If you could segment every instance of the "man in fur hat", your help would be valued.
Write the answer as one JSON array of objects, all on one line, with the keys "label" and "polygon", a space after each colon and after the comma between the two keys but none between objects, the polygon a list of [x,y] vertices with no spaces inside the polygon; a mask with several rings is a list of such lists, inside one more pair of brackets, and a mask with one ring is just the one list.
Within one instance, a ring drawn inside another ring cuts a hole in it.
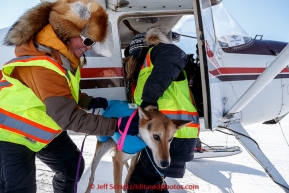
[{"label": "man in fur hat", "polygon": [[[167,163],[168,167],[164,169],[158,168],[155,163],[151,160],[152,154],[150,150],[146,151],[142,149],[140,157],[136,165],[129,182],[129,187],[139,187],[134,189],[129,189],[128,192],[140,192],[145,193],[168,192],[164,179],[166,176],[174,178],[183,178],[187,162],[192,160],[194,156],[194,151],[197,141],[200,127],[198,114],[194,104],[192,93],[190,91],[184,68],[186,64],[187,56],[180,48],[170,42],[163,29],[159,26],[155,26],[148,29],[147,33],[140,33],[136,35],[131,42],[129,48],[126,49],[129,54],[129,59],[125,58],[125,67],[127,76],[126,81],[131,84],[133,98],[137,105],[143,108],[149,105],[157,106],[160,111],[172,119],[191,121],[187,126],[177,131],[170,145],[170,149],[171,163]],[[154,189],[147,189],[147,187],[157,187]]]},{"label": "man in fur hat", "polygon": [[[95,42],[103,42],[107,34],[108,16],[104,9],[95,1],[87,0],[59,0],[54,3],[42,3],[26,12],[11,28],[5,37],[4,44],[15,46],[15,53],[17,58],[13,59],[4,65],[2,70],[3,78],[0,82],[0,192],[27,193],[36,193],[35,164],[35,155],[55,172],[53,179],[53,186],[54,192],[73,192],[75,181],[79,180],[84,169],[84,160],[78,163],[80,153],[76,146],[67,134],[66,130],[101,136],[106,135],[112,136],[116,130],[117,118],[105,118],[105,117],[88,113],[82,109],[107,108],[107,100],[103,98],[94,98],[84,94],[79,94],[80,67],[85,64],[84,52],[91,49]],[[133,119],[137,124],[131,124],[130,134],[138,133],[138,119]],[[124,130],[125,123],[128,118],[124,116],[120,130]],[[77,180],[76,175],[78,166],[80,171]]]}]

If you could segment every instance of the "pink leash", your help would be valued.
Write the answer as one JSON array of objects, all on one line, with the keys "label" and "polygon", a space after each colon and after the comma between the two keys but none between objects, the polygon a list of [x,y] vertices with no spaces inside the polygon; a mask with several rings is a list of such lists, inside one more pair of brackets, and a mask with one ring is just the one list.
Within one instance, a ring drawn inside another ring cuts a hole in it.
[{"label": "pink leash", "polygon": [[124,143],[129,127],[130,124],[133,118],[136,114],[137,113],[137,109],[135,109],[135,110],[131,115],[129,118],[124,131],[123,133],[119,128],[121,123],[122,118],[119,118],[118,123],[118,128],[119,132],[121,135],[117,143],[117,150],[122,151]]}]

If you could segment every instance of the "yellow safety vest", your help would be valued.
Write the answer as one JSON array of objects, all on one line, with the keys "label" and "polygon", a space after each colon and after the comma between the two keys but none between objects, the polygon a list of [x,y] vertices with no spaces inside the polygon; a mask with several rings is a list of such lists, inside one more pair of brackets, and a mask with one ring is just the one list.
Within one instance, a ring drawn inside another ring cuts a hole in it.
[{"label": "yellow safety vest", "polygon": [[78,68],[75,75],[66,70],[53,59],[46,56],[22,56],[14,59],[5,64],[2,69],[3,77],[0,82],[0,141],[4,141],[24,145],[35,152],[39,151],[52,141],[55,137],[61,133],[62,129],[51,117],[46,114],[46,108],[44,104],[35,94],[32,90],[24,85],[18,80],[11,77],[10,76],[13,70],[17,66],[41,66],[52,70],[58,73],[62,76],[66,78],[72,94],[77,103],[78,102],[80,73]]},{"label": "yellow safety vest", "polygon": [[[188,84],[187,77],[185,80],[179,81],[173,81],[163,95],[159,98],[157,102],[159,107],[159,111],[160,111],[171,119],[193,121],[191,123],[181,129],[177,131],[174,137],[181,138],[198,138],[199,134],[200,125],[199,124],[199,119],[197,111],[193,104],[193,98],[190,90]],[[134,92],[134,99],[137,105],[140,105],[142,102],[142,95],[145,84],[153,69],[153,65],[150,59],[150,53],[153,47],[149,49],[146,58],[139,73],[136,88]],[[186,78],[186,73],[183,71],[183,72]]]}]

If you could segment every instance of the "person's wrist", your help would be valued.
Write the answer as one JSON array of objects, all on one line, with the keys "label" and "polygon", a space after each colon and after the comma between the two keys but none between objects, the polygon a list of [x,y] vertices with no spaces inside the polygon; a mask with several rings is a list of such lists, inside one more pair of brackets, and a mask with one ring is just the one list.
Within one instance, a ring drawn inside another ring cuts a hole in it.
[{"label": "person's wrist", "polygon": [[156,102],[154,102],[142,101],[141,105],[139,106],[144,109],[145,107],[146,109],[146,107],[151,105],[152,106],[158,107],[158,103]]}]

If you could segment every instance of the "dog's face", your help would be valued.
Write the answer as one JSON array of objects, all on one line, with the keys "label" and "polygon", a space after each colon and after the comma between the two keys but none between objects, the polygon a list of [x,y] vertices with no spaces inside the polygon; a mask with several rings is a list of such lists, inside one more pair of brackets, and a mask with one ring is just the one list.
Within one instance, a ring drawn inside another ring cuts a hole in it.
[{"label": "dog's face", "polygon": [[187,121],[177,120],[172,120],[157,110],[157,107],[149,106],[144,109],[139,108],[139,118],[140,116],[139,125],[139,132],[142,138],[151,150],[153,154],[153,159],[157,166],[161,168],[167,168],[170,164],[170,154],[169,152],[170,144],[176,131],[184,126],[189,123]]}]

